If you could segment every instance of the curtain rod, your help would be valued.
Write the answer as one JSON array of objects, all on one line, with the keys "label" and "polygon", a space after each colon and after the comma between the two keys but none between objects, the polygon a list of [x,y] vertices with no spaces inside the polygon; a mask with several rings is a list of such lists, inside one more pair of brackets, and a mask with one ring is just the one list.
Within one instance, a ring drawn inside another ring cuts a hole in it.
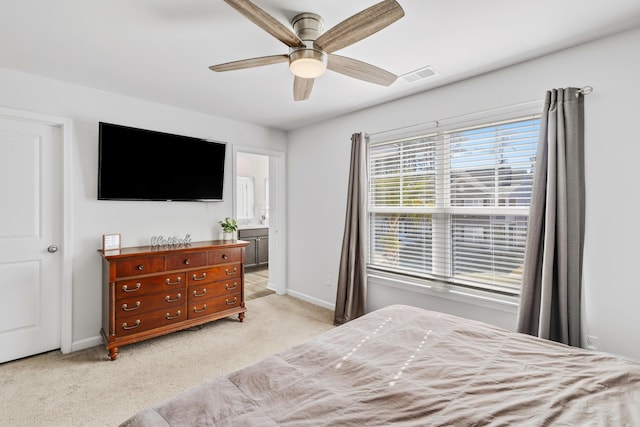
[{"label": "curtain rod", "polygon": [[591,86],[584,86],[577,91],[576,96],[579,96],[580,94],[585,95],[587,95],[593,92],[593,87]]},{"label": "curtain rod", "polygon": [[[497,113],[502,110],[528,106],[537,103],[542,103],[543,99],[538,99],[521,103],[503,107],[499,107],[478,112],[470,113],[457,116],[448,117],[443,119],[426,121],[391,129],[384,130],[376,132],[367,133],[368,136],[375,136],[398,131],[428,124],[436,124],[436,128],[439,122],[448,121],[454,119],[458,119],[479,114],[493,113]],[[580,94],[585,95],[589,94],[593,92],[593,87],[587,85],[577,90],[576,97]]]},{"label": "curtain rod", "polygon": [[543,102],[543,99],[539,99],[511,105],[500,107],[464,114],[457,116],[452,116],[435,120],[430,120],[409,125],[401,126],[397,128],[384,130],[366,134],[370,136],[374,136],[399,131],[428,124],[435,124],[437,128],[441,122],[447,122],[451,120],[459,120],[469,116],[481,115],[485,117],[490,117],[493,115],[498,115],[503,110],[511,110],[523,107],[529,107]]}]

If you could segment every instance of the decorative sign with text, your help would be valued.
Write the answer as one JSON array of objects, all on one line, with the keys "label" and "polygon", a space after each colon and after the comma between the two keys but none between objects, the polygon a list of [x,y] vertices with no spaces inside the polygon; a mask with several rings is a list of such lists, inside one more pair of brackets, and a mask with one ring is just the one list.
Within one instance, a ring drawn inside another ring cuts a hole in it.
[{"label": "decorative sign with text", "polygon": [[188,246],[191,242],[191,238],[190,234],[186,234],[184,238],[179,238],[175,236],[169,237],[165,237],[161,235],[156,236],[152,236],[151,241],[151,246]]}]

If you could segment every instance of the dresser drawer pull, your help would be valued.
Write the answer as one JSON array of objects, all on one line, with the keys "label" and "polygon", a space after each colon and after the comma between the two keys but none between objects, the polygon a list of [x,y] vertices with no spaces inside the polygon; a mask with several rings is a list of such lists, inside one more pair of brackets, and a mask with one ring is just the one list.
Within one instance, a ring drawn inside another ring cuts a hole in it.
[{"label": "dresser drawer pull", "polygon": [[122,290],[125,292],[134,292],[140,289],[141,285],[141,283],[139,282],[137,282],[135,288],[129,289],[127,284],[123,285]]},{"label": "dresser drawer pull", "polygon": [[235,282],[232,287],[228,284],[225,284],[226,291],[227,290],[232,290],[237,288],[238,286],[237,282]]},{"label": "dresser drawer pull", "polygon": [[167,278],[165,281],[166,284],[169,285],[175,285],[180,283],[181,281],[181,276],[177,277],[176,281],[174,281],[172,282],[170,278]]},{"label": "dresser drawer pull", "polygon": [[228,256],[225,254],[223,254],[222,257],[225,261],[226,260],[228,259]]},{"label": "dresser drawer pull", "polygon": [[126,322],[122,324],[122,328],[125,330],[128,330],[133,329],[139,326],[141,322],[140,319],[137,319],[132,326],[128,326]]},{"label": "dresser drawer pull", "polygon": [[183,261],[185,265],[189,265],[190,264],[190,260],[188,259],[186,259]]},{"label": "dresser drawer pull", "polygon": [[226,305],[232,305],[236,304],[237,301],[237,297],[234,297],[233,301],[229,301],[229,299],[225,299]]},{"label": "dresser drawer pull", "polygon": [[225,269],[225,271],[227,275],[231,275],[236,274],[237,270],[237,267],[235,267],[234,266],[233,271],[230,272],[228,269]]},{"label": "dresser drawer pull", "polygon": [[125,311],[133,311],[139,308],[141,303],[140,301],[136,301],[135,305],[133,307],[129,307],[127,303],[123,304],[122,306],[122,310]]},{"label": "dresser drawer pull", "polygon": [[194,307],[193,309],[194,313],[199,313],[205,311],[207,309],[207,305],[205,303],[202,308],[203,309],[198,310],[197,307]]},{"label": "dresser drawer pull", "polygon": [[193,274],[192,279],[195,281],[200,281],[205,279],[207,275],[207,273],[205,272],[203,272],[201,277],[197,277],[196,274]]},{"label": "dresser drawer pull", "polygon": [[144,265],[138,265],[137,268],[137,270],[141,270],[140,271],[144,269]]},{"label": "dresser drawer pull", "polygon": [[179,309],[176,313],[176,315],[172,316],[168,313],[165,314],[165,318],[168,320],[176,319],[176,318],[180,317],[181,313],[181,312]]},{"label": "dresser drawer pull", "polygon": [[175,299],[171,299],[170,295],[168,295],[165,297],[165,301],[170,303],[175,302],[181,299],[181,295],[182,294],[178,293]]},{"label": "dresser drawer pull", "polygon": [[193,296],[196,297],[200,297],[206,295],[207,291],[207,290],[205,287],[202,292],[203,293],[198,294],[197,291],[194,290],[193,292]]}]

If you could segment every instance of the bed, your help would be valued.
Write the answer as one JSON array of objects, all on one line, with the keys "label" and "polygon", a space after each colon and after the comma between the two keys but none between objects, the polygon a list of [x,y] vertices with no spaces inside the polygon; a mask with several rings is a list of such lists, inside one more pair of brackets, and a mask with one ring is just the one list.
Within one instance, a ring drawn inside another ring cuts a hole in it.
[{"label": "bed", "polygon": [[296,426],[516,426],[640,426],[640,363],[605,354],[588,351],[508,331],[486,324],[413,307],[394,305],[373,312],[289,349],[222,377],[210,380],[152,408],[140,412],[124,422],[121,426]]}]

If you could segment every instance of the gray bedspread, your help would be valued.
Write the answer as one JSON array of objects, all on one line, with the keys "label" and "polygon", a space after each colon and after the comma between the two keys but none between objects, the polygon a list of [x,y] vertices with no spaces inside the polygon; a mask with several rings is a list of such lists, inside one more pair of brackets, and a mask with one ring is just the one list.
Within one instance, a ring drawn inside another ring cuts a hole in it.
[{"label": "gray bedspread", "polygon": [[139,426],[385,426],[640,426],[640,363],[579,349],[508,331],[486,324],[410,307],[395,305],[376,311],[250,366],[204,383],[150,409],[141,412],[121,424],[128,427]]}]

